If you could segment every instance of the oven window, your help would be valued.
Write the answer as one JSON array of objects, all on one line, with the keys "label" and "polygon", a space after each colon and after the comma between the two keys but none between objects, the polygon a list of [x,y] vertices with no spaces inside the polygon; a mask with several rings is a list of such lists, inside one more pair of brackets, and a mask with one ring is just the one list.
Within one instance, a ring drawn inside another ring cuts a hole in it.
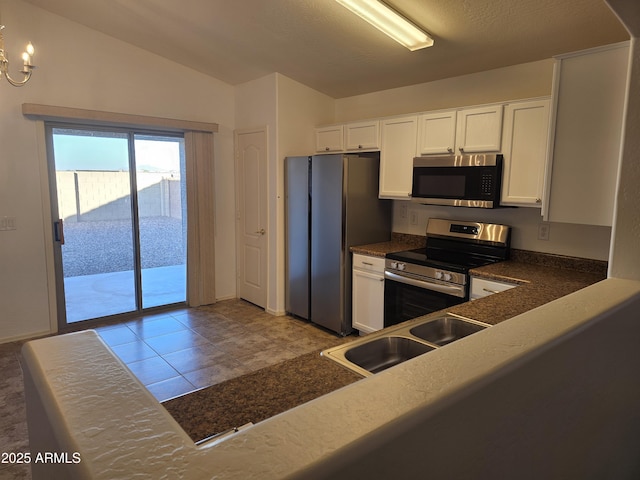
[{"label": "oven window", "polygon": [[401,283],[386,279],[385,282],[384,305],[384,326],[387,327],[393,325],[465,302],[467,298],[461,298]]},{"label": "oven window", "polygon": [[466,176],[462,175],[420,175],[418,179],[418,191],[420,196],[433,197],[463,197],[465,193],[466,183]]}]

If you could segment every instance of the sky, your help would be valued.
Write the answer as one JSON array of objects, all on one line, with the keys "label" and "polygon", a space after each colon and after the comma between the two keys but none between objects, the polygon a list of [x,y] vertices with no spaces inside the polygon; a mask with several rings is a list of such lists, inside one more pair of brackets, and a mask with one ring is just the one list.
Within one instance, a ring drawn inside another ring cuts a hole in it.
[{"label": "sky", "polygon": [[[126,135],[114,136],[67,135],[54,132],[53,136],[56,171],[84,170],[129,171],[128,155],[128,140]],[[136,164],[139,170],[162,172],[179,172],[180,153],[181,139],[177,138],[173,141],[135,139]]]}]

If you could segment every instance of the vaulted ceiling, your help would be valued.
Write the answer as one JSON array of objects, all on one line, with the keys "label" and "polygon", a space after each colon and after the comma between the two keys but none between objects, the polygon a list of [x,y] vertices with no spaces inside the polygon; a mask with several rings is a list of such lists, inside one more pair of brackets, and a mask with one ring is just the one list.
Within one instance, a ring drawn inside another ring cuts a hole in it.
[{"label": "vaulted ceiling", "polygon": [[332,0],[25,0],[44,9],[234,85],[277,72],[336,98],[420,83],[549,58],[556,55],[629,39],[629,35],[603,0],[387,0],[389,4],[429,32],[436,39],[433,47],[413,52],[408,51]]}]

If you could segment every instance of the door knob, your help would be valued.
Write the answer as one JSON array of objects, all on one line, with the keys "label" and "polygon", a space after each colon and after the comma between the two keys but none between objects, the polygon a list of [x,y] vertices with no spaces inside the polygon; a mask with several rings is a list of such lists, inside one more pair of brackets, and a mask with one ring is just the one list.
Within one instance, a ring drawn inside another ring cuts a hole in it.
[{"label": "door knob", "polygon": [[261,234],[259,235],[264,235],[266,232],[264,228],[261,229],[255,232],[256,233]]}]

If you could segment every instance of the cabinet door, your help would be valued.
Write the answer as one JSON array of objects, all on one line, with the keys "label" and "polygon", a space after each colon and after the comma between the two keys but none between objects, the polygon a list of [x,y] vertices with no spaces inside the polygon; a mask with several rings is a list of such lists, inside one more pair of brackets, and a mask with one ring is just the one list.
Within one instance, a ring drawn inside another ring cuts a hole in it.
[{"label": "cabinet door", "polygon": [[413,159],[416,153],[417,129],[417,115],[384,120],[381,125],[381,152],[379,197],[384,198],[389,198],[409,200],[411,192],[412,184]]},{"label": "cabinet door", "polygon": [[556,222],[611,226],[613,221],[613,213],[621,147],[629,57],[629,43],[625,42],[559,58],[556,62],[553,96],[556,102],[554,147],[551,162],[550,194],[547,220]]},{"label": "cabinet door", "polygon": [[543,191],[543,187],[548,148],[550,100],[540,100],[515,103],[507,105],[505,109],[505,115],[502,153],[504,157],[504,166],[501,204],[507,205],[540,207]]},{"label": "cabinet door", "polygon": [[345,127],[345,138],[346,150],[353,150],[357,151],[364,150],[380,150],[379,121],[371,121],[369,122],[360,122],[347,124]]},{"label": "cabinet door", "polygon": [[380,274],[357,270],[353,269],[352,296],[352,323],[353,327],[363,333],[370,333],[382,329],[384,325],[384,277]]},{"label": "cabinet door", "polygon": [[456,111],[448,111],[442,112],[421,114],[419,118],[417,151],[419,155],[440,154],[445,154],[454,153],[456,129]]},{"label": "cabinet door", "polygon": [[343,141],[344,131],[343,125],[332,126],[316,128],[315,132],[316,138],[316,152],[334,152],[343,151],[344,149]]},{"label": "cabinet door", "polygon": [[459,110],[457,117],[456,142],[457,153],[498,152],[501,148],[502,121],[503,109],[503,104],[490,106]]}]

